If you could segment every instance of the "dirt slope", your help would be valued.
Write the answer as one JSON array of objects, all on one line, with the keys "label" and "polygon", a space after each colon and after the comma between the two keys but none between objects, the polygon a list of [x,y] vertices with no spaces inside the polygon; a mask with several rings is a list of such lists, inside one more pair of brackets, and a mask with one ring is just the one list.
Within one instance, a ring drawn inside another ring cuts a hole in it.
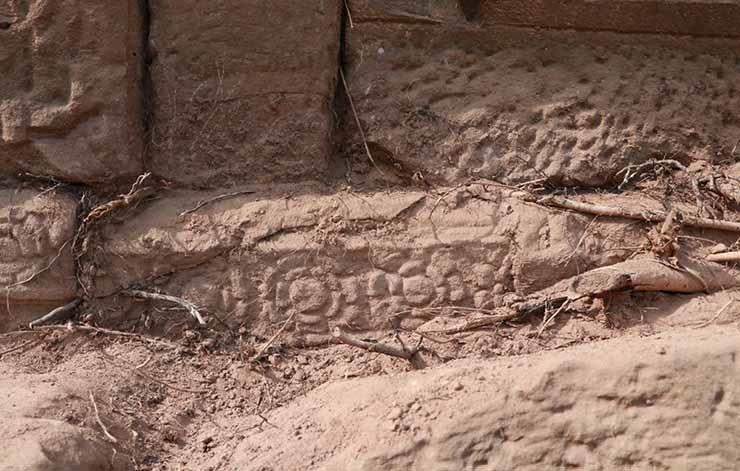
[{"label": "dirt slope", "polygon": [[740,397],[739,332],[735,329],[709,329],[701,331],[682,330],[650,338],[629,338],[562,351],[486,362],[462,361],[431,371],[341,382],[321,387],[305,397],[267,416],[273,426],[246,438],[236,449],[232,458],[213,468],[235,470],[475,470],[608,469],[733,470],[740,461],[739,435]]}]

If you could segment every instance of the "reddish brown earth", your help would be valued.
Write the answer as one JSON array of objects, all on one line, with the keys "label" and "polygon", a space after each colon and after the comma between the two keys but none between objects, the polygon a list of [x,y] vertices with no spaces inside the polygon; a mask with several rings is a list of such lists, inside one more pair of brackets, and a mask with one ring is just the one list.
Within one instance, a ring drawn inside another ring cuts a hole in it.
[{"label": "reddish brown earth", "polygon": [[[188,0],[0,0],[0,294],[0,471],[103,470],[561,470],[735,470],[740,462],[739,303],[740,165],[740,2],[728,0],[596,1],[416,0],[225,0],[212,5]],[[337,340],[337,329],[369,350]],[[410,359],[386,356],[384,347]]]}]

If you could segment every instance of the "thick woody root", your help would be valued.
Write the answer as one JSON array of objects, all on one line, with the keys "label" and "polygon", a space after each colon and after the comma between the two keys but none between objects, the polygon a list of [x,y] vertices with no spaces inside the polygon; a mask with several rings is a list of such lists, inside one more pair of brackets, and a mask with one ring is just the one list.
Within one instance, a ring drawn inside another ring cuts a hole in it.
[{"label": "thick woody root", "polygon": [[585,298],[601,298],[613,293],[630,291],[637,292],[698,293],[711,292],[740,286],[740,271],[728,268],[715,263],[691,259],[684,259],[671,261],[655,258],[642,258],[623,262],[591,270],[582,274],[563,280],[547,288],[532,294],[508,307],[497,309],[493,315],[482,316],[450,329],[424,332],[450,335],[497,325],[533,314],[544,314],[550,309],[564,310],[570,302]]},{"label": "thick woody root", "polygon": [[686,293],[710,292],[740,286],[740,272],[713,263],[692,259],[683,259],[673,262],[655,258],[644,258],[631,260],[592,270],[560,282],[535,294],[536,297],[566,296],[572,298],[588,296],[594,298],[611,292],[622,291]]}]

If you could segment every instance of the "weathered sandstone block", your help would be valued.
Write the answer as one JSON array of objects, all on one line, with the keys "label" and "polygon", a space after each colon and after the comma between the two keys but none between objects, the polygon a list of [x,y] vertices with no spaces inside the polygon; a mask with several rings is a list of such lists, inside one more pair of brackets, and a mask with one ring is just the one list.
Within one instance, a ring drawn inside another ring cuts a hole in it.
[{"label": "weathered sandstone block", "polygon": [[119,180],[140,173],[142,166],[142,106],[141,83],[142,20],[138,0],[54,0],[1,0],[0,5],[0,174],[30,173],[49,176],[59,179],[96,184]]},{"label": "weathered sandstone block", "polygon": [[2,299],[0,306],[0,330],[7,324],[17,324],[26,320],[27,316],[58,306],[76,295],[76,283],[74,262],[71,252],[71,242],[75,233],[76,223],[77,202],[70,196],[57,193],[40,194],[30,190],[0,190],[0,295]]},{"label": "weathered sandstone block", "polygon": [[151,0],[151,46],[154,60],[151,69],[154,91],[151,163],[155,172],[168,179],[191,185],[228,186],[240,181],[269,181],[314,178],[327,168],[333,119],[331,109],[338,64],[341,1],[239,0],[211,3],[194,0]]},{"label": "weathered sandstone block", "polygon": [[[393,315],[406,325],[417,325],[435,316],[434,307],[453,306],[491,308],[501,304],[506,293],[530,292],[587,268],[614,262],[629,254],[622,250],[603,250],[597,247],[600,234],[609,233],[617,247],[625,237],[644,238],[634,226],[595,222],[585,237],[582,233],[592,218],[530,207],[505,193],[476,187],[451,193],[444,203],[419,192],[365,194],[341,193],[331,196],[310,195],[262,200],[255,197],[242,197],[212,204],[192,213],[182,214],[209,194],[180,193],[153,203],[134,219],[105,229],[96,260],[95,294],[104,297],[129,287],[155,288],[186,298],[206,310],[239,324],[247,323],[253,332],[265,332],[294,314],[295,324],[290,330],[295,340],[325,340],[332,325],[343,325],[358,331],[386,330]],[[579,256],[570,256],[583,236]]]},{"label": "weathered sandstone block", "polygon": [[[690,38],[668,35],[645,36],[591,31],[603,29],[596,24],[590,31],[563,31],[510,27],[498,15],[516,16],[514,5],[523,10],[519,15],[525,24],[531,17],[524,13],[535,7],[556,13],[587,4],[606,13],[611,8],[621,11],[652,3],[660,14],[670,8],[739,8],[736,2],[550,2],[546,10],[542,2],[481,2],[478,19],[471,22],[454,2],[408,2],[387,0],[376,2],[351,2],[355,27],[347,31],[348,78],[371,151],[387,174],[399,174],[394,168],[403,168],[406,178],[418,172],[431,181],[453,182],[479,176],[518,182],[547,178],[556,184],[598,186],[613,183],[622,167],[652,158],[676,158],[683,161],[728,159],[740,138],[740,74],[737,69],[739,42],[735,39]],[[367,161],[356,126],[346,126],[357,162]],[[346,122],[354,122],[348,108]]]},{"label": "weathered sandstone block", "polygon": [[595,31],[600,30],[634,33],[660,33],[682,35],[723,37],[740,37],[740,3],[733,0],[573,0],[568,1],[556,0],[461,0],[479,4],[479,14],[482,21],[496,25],[502,25]]}]

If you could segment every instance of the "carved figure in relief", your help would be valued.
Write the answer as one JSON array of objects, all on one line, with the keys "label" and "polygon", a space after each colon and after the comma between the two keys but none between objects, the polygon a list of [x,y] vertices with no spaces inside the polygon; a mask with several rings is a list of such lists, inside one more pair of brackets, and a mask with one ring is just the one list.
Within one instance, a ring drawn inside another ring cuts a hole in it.
[{"label": "carved figure in relief", "polygon": [[80,11],[75,0],[56,1],[38,0],[0,0],[0,144],[21,144],[38,137],[59,135],[73,128],[86,116],[95,111],[96,105],[85,98],[87,89],[91,87],[70,63],[70,56],[76,53],[79,47],[81,30]]}]

